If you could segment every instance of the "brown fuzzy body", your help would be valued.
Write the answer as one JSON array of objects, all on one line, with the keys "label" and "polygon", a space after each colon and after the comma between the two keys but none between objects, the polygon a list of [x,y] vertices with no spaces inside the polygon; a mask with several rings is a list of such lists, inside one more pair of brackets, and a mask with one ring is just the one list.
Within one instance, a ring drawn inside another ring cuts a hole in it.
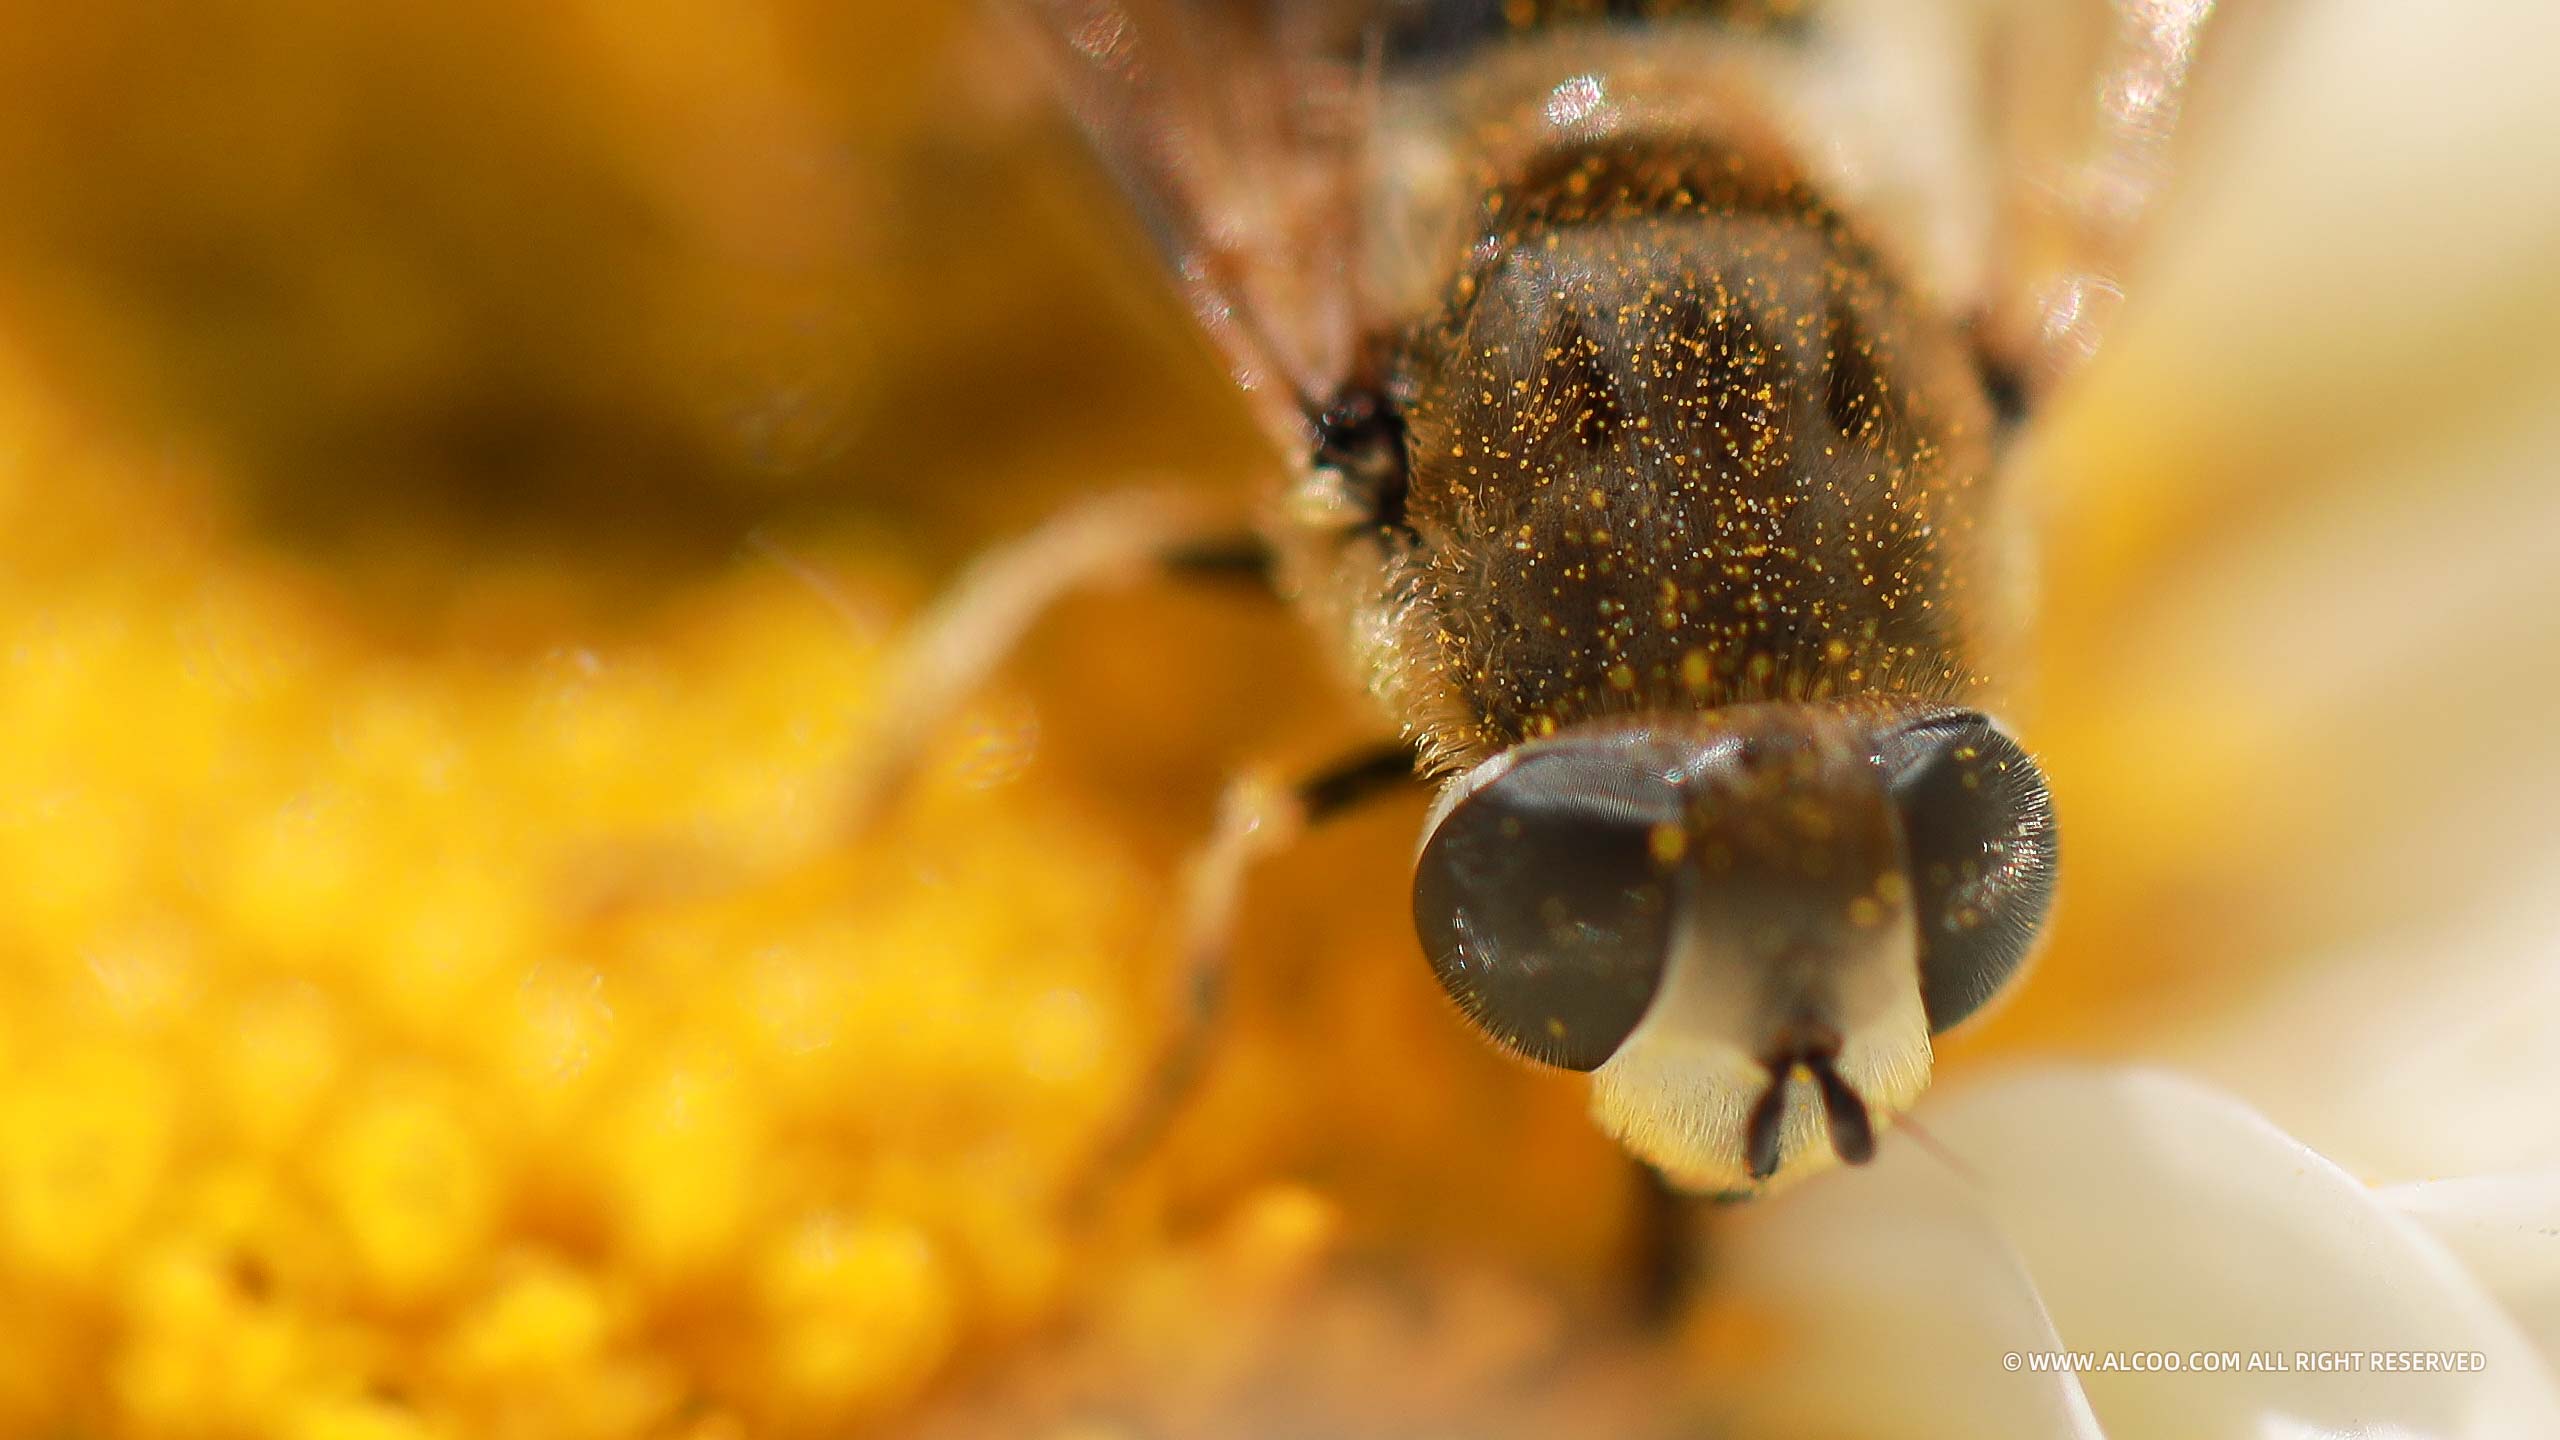
[{"label": "brown fuzzy body", "polygon": [[[1624,46],[1587,31],[1527,41],[1446,81],[1416,80],[1389,101],[1400,142],[1376,167],[1365,281],[1404,322],[1371,340],[1374,369],[1409,426],[1402,529],[1344,544],[1337,532],[1292,537],[1295,576],[1328,625],[1347,627],[1354,664],[1436,770],[1458,770],[1518,742],[1594,716],[1693,711],[1764,699],[1850,699],[1871,692],[1949,701],[1982,689],[2004,630],[1990,404],[1946,296],[1925,295],[1901,278],[1888,236],[1865,233],[1820,195],[1757,95],[1752,53],[1731,39]],[[1294,511],[1327,513],[1321,470]]]}]

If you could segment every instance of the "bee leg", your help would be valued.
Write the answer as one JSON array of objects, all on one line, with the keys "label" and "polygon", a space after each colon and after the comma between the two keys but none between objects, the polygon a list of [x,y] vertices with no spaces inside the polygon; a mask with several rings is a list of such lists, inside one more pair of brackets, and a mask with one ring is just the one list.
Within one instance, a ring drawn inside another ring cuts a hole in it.
[{"label": "bee leg", "polygon": [[877,712],[881,718],[846,793],[845,827],[851,834],[866,831],[909,785],[924,752],[949,716],[993,673],[1042,615],[1070,593],[1165,573],[1260,580],[1267,586],[1268,554],[1258,537],[1239,536],[1233,518],[1200,499],[1162,492],[1129,492],[1102,496],[1067,509],[1029,533],[979,555],[909,630],[889,664]]},{"label": "bee leg", "polygon": [[1674,1321],[1702,1278],[1705,1243],[1703,1228],[1704,1211],[1713,1201],[1679,1191],[1648,1163],[1629,1157],[1634,1192],[1628,1251],[1628,1291],[1636,1317],[1650,1328],[1661,1328]]},{"label": "bee leg", "polygon": [[1415,756],[1408,746],[1394,742],[1364,748],[1292,784],[1276,784],[1266,775],[1247,772],[1226,787],[1212,834],[1193,856],[1184,877],[1179,956],[1172,978],[1172,1026],[1159,1042],[1133,1098],[1065,1190],[1065,1209],[1070,1217],[1088,1216],[1109,1185],[1152,1152],[1193,1093],[1210,1059],[1227,997],[1233,938],[1246,875],[1257,862],[1286,850],[1312,828],[1415,781]]}]

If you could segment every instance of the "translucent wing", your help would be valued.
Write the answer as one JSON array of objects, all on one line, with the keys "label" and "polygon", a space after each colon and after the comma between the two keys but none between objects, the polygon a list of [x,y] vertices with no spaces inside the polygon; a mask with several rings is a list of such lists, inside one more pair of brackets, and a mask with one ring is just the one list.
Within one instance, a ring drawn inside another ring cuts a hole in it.
[{"label": "translucent wing", "polygon": [[[1545,21],[1500,0],[1007,0],[1035,34],[1067,103],[1148,230],[1195,316],[1274,435],[1297,446],[1358,363],[1366,316],[1353,259],[1365,202],[1360,185],[1382,49],[1403,55],[1461,50],[1467,38]],[[2093,352],[2172,173],[2176,137],[2200,68],[2241,39],[2237,27],[2282,0],[1830,0],[1808,7],[1816,36],[1832,25],[1908,34],[1916,11],[1936,11],[1947,23],[1921,29],[1955,41],[1953,58],[1977,75],[1989,170],[1991,282],[1980,298],[1985,339],[2034,401]],[[1755,8],[1734,0],[1595,0],[1551,7],[1574,14],[1730,18]],[[1871,179],[1883,189],[1950,183],[1958,169],[1925,162]],[[1880,93],[1868,99],[1887,113],[1913,100]],[[1890,144],[1876,152],[1883,171],[1899,169]]]},{"label": "translucent wing", "polygon": [[1351,266],[1359,203],[1356,182],[1368,108],[1356,20],[1346,27],[1343,5],[1269,0],[1009,0],[1008,7],[1025,22],[1088,139],[1146,228],[1193,314],[1276,440],[1295,449],[1312,440],[1315,420],[1341,388],[1354,362],[1361,322]]},{"label": "translucent wing", "polygon": [[2282,0],[2010,0],[1996,12],[1989,63],[2003,210],[1997,229],[2003,280],[1995,289],[1986,319],[1993,345],[2011,359],[2031,396],[2077,369],[2093,353],[2123,294],[2122,283],[2173,177],[2181,121],[2192,107],[2198,73],[2247,41],[2247,28]]}]

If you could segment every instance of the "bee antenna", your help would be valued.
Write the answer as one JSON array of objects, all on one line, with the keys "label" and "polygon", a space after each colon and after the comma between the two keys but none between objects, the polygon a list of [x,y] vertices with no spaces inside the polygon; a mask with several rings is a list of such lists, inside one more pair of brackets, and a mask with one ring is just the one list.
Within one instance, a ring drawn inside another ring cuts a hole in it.
[{"label": "bee antenna", "polygon": [[1753,1180],[1765,1180],[1775,1173],[1780,1163],[1781,1122],[1784,1118],[1786,1089],[1791,1075],[1792,1064],[1771,1066],[1771,1078],[1749,1115],[1746,1130],[1746,1158]]},{"label": "bee antenna", "polygon": [[1824,1053],[1808,1056],[1804,1062],[1818,1086],[1833,1146],[1840,1158],[1850,1165],[1862,1165],[1872,1159],[1876,1147],[1871,1119],[1864,1103],[1838,1074],[1833,1056]]},{"label": "bee antenna", "polygon": [[1816,1083],[1834,1152],[1847,1164],[1862,1165],[1872,1159],[1876,1148],[1872,1120],[1864,1102],[1837,1072],[1835,1041],[1765,1061],[1771,1078],[1749,1115],[1746,1127],[1746,1157],[1753,1179],[1764,1180],[1775,1172],[1781,1159],[1780,1144],[1787,1086],[1800,1066]]}]

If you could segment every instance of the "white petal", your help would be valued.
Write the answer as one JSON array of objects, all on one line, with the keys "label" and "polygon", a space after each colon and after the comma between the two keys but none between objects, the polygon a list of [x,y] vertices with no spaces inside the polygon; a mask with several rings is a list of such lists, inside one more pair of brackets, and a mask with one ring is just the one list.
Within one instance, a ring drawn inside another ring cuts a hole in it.
[{"label": "white petal", "polygon": [[[1730,1294],[1774,1314],[1794,1349],[1742,1427],[1748,1433],[1828,1426],[1853,1433],[2078,1434],[2054,1377],[2006,1370],[2005,1353],[2046,1347],[2126,1354],[2270,1354],[2297,1365],[2301,1352],[2439,1352],[2479,1356],[2478,1369],[2455,1373],[2389,1371],[2084,1374],[2086,1400],[2110,1437],[2259,1436],[2280,1419],[2318,1432],[2375,1433],[2386,1425],[2441,1436],[2560,1436],[2560,1394],[2545,1360],[2481,1284],[2431,1234],[2233,1099],[2159,1072],[2016,1071],[1924,1107],[1924,1123],[1974,1175],[1962,1179],[1905,1136],[1892,1137],[1874,1166],[1813,1182],[1789,1201],[1750,1213],[1731,1227]],[[2029,1339],[2041,1312],[2057,1340]]]},{"label": "white petal", "polygon": [[2102,1434],[2078,1381],[2066,1373],[2007,1371],[2002,1359],[2064,1348],[2017,1256],[1982,1209],[1904,1138],[1889,1141],[1869,1170],[1820,1179],[1744,1215],[1717,1236],[1715,1271],[1718,1295],[1779,1326],[1776,1353],[1737,1392],[1736,1433],[1893,1436],[1900,1440],[1963,1440],[2010,1435],[2094,1440]]},{"label": "white petal", "polygon": [[2549,1042],[2560,1024],[2560,856],[2547,842],[2540,856],[2508,854],[2494,867],[2500,888],[2490,896],[2403,933],[2388,933],[2194,1024],[2151,1049],[2258,1103],[2273,1121],[2369,1181],[2395,1181],[2560,1166],[2560,1047]]},{"label": "white petal", "polygon": [[2109,348],[2110,379],[2179,436],[2169,444],[2210,447],[2209,435],[2288,436],[2340,447],[2425,417],[2411,391],[2433,383],[2491,380],[2518,352],[2551,353],[2548,252],[2560,229],[2560,91],[2549,84],[2544,59],[2560,47],[2560,8],[2485,0],[2414,6],[2378,0],[2284,7],[2246,41],[2246,73],[2206,78],[2216,111],[2195,116],[2204,144],[2188,156],[2188,187],[2133,286],[2142,298]]},{"label": "white petal", "polygon": [[2380,1199],[2426,1227],[2483,1282],[2547,1356],[2560,1356],[2560,1168],[2542,1171],[2400,1185],[2380,1191]]}]

